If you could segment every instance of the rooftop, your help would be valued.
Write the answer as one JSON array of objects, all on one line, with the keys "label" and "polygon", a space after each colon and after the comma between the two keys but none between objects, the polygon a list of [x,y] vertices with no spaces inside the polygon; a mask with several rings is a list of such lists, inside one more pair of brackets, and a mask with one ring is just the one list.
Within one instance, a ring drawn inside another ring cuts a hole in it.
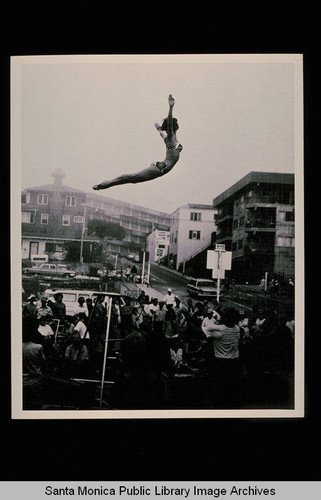
[{"label": "rooftop", "polygon": [[226,200],[234,195],[245,187],[250,185],[254,183],[258,184],[262,183],[269,184],[275,184],[294,185],[294,174],[288,173],[259,172],[252,171],[237,182],[218,196],[213,199],[213,206],[216,207]]}]

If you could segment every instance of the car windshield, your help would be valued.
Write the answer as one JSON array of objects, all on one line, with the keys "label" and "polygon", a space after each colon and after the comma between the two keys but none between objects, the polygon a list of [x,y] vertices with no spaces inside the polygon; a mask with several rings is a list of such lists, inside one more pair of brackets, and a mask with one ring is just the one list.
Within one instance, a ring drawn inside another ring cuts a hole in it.
[{"label": "car windshield", "polygon": [[201,281],[199,283],[198,281],[198,286],[201,287],[212,287],[210,288],[214,287],[215,284],[211,282]]}]

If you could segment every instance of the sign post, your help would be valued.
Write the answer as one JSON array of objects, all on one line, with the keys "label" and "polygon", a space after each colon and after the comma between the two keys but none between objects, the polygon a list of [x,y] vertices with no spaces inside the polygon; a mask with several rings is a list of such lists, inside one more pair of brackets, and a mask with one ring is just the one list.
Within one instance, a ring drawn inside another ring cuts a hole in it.
[{"label": "sign post", "polygon": [[225,270],[231,270],[232,252],[225,251],[225,244],[216,244],[215,250],[207,250],[207,269],[212,269],[212,277],[217,279],[217,302],[219,302],[220,298],[221,279],[225,279]]}]

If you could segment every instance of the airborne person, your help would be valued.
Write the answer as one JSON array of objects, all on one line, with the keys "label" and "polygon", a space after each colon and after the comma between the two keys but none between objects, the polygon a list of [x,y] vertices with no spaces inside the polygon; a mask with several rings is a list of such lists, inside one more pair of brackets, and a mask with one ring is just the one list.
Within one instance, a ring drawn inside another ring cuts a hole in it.
[{"label": "airborne person", "polygon": [[132,174],[123,174],[109,181],[105,181],[93,186],[93,190],[100,190],[109,188],[113,186],[131,183],[138,183],[148,181],[167,174],[172,169],[179,159],[183,147],[178,141],[176,137],[176,132],[179,128],[178,123],[176,118],[173,118],[173,108],[175,103],[174,99],[170,94],[168,99],[169,105],[169,110],[167,118],[164,119],[162,125],[155,123],[155,126],[163,139],[166,146],[166,158],[161,162],[154,162],[147,168]]}]

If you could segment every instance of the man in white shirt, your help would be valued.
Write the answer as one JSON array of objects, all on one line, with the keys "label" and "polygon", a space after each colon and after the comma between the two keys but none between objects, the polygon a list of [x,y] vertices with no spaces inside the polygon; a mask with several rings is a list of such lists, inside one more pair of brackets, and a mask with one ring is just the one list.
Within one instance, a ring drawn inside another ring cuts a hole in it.
[{"label": "man in white shirt", "polygon": [[[87,329],[86,325],[85,324],[85,318],[84,313],[78,313],[75,317],[75,321],[74,319],[75,325],[74,332],[79,332],[80,336],[80,337],[82,340],[85,336]],[[86,338],[89,338],[89,332],[87,332]]]},{"label": "man in white shirt", "polygon": [[214,311],[212,308],[208,308],[207,312],[207,316],[203,319],[202,324],[201,326],[202,330],[206,336],[207,337],[211,336],[211,334],[214,328],[218,323],[218,322],[214,316]]},{"label": "man in white shirt", "polygon": [[158,299],[157,298],[153,298],[152,302],[149,304],[145,305],[145,307],[144,307],[146,315],[150,317],[154,317],[155,312],[159,311]]},{"label": "man in white shirt", "polygon": [[167,293],[164,297],[163,301],[166,305],[166,306],[170,304],[170,305],[174,306],[175,301],[175,297],[173,293],[171,288],[168,288]]},{"label": "man in white shirt", "polygon": [[80,296],[78,299],[78,303],[74,310],[74,314],[77,315],[80,313],[84,313],[87,318],[88,316],[88,310],[86,302],[84,297]]}]

